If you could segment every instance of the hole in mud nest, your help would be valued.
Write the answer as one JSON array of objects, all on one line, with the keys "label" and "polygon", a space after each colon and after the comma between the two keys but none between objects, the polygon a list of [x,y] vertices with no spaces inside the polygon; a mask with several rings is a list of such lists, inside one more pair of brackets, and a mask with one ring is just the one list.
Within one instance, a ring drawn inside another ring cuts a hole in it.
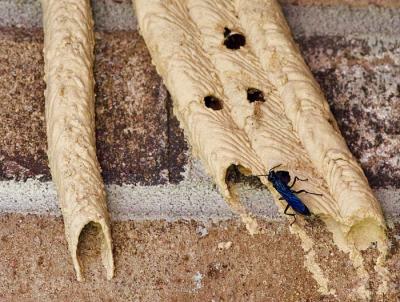
[{"label": "hole in mud nest", "polygon": [[229,28],[225,27],[224,30],[224,38],[227,38],[228,36],[231,32],[231,30]]},{"label": "hole in mud nest", "polygon": [[248,184],[254,186],[254,188],[262,188],[264,187],[259,178],[255,176],[251,175],[251,171],[245,168],[240,165],[236,165],[232,164],[227,170],[226,174],[225,181],[228,185],[229,186],[236,183],[241,183]]},{"label": "hole in mud nest", "polygon": [[82,265],[81,269],[84,276],[85,272],[94,271],[99,268],[102,262],[101,260],[101,243],[104,239],[101,225],[94,222],[90,222],[85,225],[80,234],[78,244],[77,251],[77,255],[80,260]]},{"label": "hole in mud nest", "polygon": [[244,35],[240,33],[236,32],[232,32],[229,28],[225,27],[224,30],[224,45],[229,49],[235,50],[240,49],[240,47],[246,46],[245,45],[246,43],[246,39]]},{"label": "hole in mud nest", "polygon": [[223,104],[221,100],[213,96],[206,96],[204,99],[205,106],[208,108],[210,108],[217,111],[223,109]]},{"label": "hole in mud nest", "polygon": [[247,99],[250,103],[257,102],[265,102],[264,94],[261,90],[254,88],[248,88],[247,91]]}]

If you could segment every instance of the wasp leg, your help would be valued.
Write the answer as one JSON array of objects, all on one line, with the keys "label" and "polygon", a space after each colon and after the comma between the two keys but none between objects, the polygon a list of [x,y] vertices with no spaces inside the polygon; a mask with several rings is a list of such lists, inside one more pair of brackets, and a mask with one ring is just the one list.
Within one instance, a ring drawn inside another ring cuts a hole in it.
[{"label": "wasp leg", "polygon": [[284,212],[285,215],[292,216],[294,217],[294,219],[290,224],[291,227],[296,220],[296,214],[292,213],[287,213],[288,208],[289,210],[290,205],[288,204],[285,209]]},{"label": "wasp leg", "polygon": [[295,185],[295,184],[297,180],[302,181],[308,181],[308,179],[301,179],[296,176],[295,175],[294,180],[291,186],[288,187],[291,188]]},{"label": "wasp leg", "polygon": [[319,196],[323,196],[322,194],[318,193],[309,192],[305,190],[301,190],[297,191],[292,191],[292,193],[298,194],[302,193],[306,193]]},{"label": "wasp leg", "polygon": [[296,215],[292,213],[287,213],[288,208],[289,210],[290,205],[288,204],[285,209],[284,212],[285,215],[294,216]]}]

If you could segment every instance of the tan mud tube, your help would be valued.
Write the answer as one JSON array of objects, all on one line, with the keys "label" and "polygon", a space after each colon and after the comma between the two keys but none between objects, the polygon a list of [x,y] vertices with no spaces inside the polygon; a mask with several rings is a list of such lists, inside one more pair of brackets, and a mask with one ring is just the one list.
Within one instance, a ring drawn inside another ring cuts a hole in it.
[{"label": "tan mud tube", "polygon": [[45,110],[48,144],[48,156],[53,180],[56,184],[60,205],[64,219],[66,237],[78,280],[83,280],[81,268],[77,254],[80,233],[85,226],[90,223],[96,223],[103,234],[102,253],[102,259],[107,271],[108,280],[112,278],[114,270],[109,219],[106,204],[106,196],[100,172],[100,167],[96,157],[95,140],[95,123],[93,65],[93,57],[94,37],[90,1],[86,0],[42,0],[44,37],[45,79],[47,86],[45,93]]},{"label": "tan mud tube", "polygon": [[[250,232],[255,233],[259,231],[255,221],[240,202],[226,181],[227,169],[234,164],[245,173],[255,175],[266,174],[270,169],[279,165],[279,170],[289,170],[292,179],[296,176],[307,181],[296,183],[295,189],[318,193],[323,195],[299,194],[301,199],[314,215],[322,219],[333,233],[336,244],[350,253],[361,275],[367,273],[362,268],[357,251],[367,248],[371,242],[378,242],[382,252],[386,249],[385,222],[379,205],[370,188],[364,173],[346,145],[322,92],[305,63],[292,37],[288,26],[279,6],[275,0],[135,0],[134,4],[140,29],[158,72],[162,77],[174,101],[174,113],[178,118],[195,155],[201,159],[208,172],[214,179],[228,204],[242,217]],[[279,200],[280,195],[272,188],[266,177],[259,178],[272,192],[276,201],[283,209],[286,204]],[[298,223],[291,228],[302,237],[304,248],[309,249],[308,239]],[[327,281],[320,278],[319,284],[327,292]],[[319,268],[314,268],[314,276],[321,275]]]}]

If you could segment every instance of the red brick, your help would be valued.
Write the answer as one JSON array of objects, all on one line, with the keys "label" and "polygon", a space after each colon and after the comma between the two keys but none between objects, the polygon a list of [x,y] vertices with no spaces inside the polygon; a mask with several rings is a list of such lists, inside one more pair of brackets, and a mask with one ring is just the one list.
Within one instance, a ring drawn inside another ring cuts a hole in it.
[{"label": "red brick", "polygon": [[[180,181],[186,157],[183,152],[186,148],[182,132],[170,111],[171,101],[160,79],[151,63],[151,59],[143,41],[137,32],[114,32],[109,34],[100,32],[96,36],[96,56],[95,69],[96,91],[96,119],[98,155],[103,171],[103,175],[107,183],[131,183],[156,184]],[[44,113],[44,104],[43,59],[42,55],[43,39],[41,30],[0,29],[0,105],[2,109],[0,113],[0,179],[23,179],[40,175],[42,180],[49,180],[50,176],[47,164]]]},{"label": "red brick", "polygon": [[[187,147],[180,129],[171,109],[171,100],[151,63],[151,59],[143,41],[136,32],[97,33],[95,74],[96,82],[97,140],[98,154],[106,183],[140,183],[146,185],[170,182],[175,183],[182,179],[181,173],[187,160]],[[399,134],[400,108],[399,90],[400,58],[398,42],[377,41],[371,44],[365,40],[349,39],[338,37],[317,37],[305,38],[299,37],[299,42],[305,57],[326,95],[351,150],[360,161],[373,187],[400,186],[398,150],[400,146]],[[50,180],[45,151],[46,147],[44,119],[42,32],[33,30],[4,29],[0,29],[0,130],[0,179],[21,179],[41,175],[43,180]]]}]

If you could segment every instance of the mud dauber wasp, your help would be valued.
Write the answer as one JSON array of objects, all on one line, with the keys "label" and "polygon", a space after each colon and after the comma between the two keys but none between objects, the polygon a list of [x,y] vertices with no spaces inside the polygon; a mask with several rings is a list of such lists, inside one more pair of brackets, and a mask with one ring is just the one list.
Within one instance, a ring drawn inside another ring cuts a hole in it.
[{"label": "mud dauber wasp", "polygon": [[323,196],[321,194],[309,192],[305,190],[294,191],[291,189],[295,184],[297,180],[302,181],[306,181],[309,179],[301,179],[296,176],[295,175],[293,183],[289,186],[289,183],[291,179],[289,172],[283,170],[277,171],[273,171],[277,168],[282,165],[280,164],[270,169],[267,175],[255,175],[258,176],[263,176],[267,177],[268,181],[272,183],[273,187],[278,191],[278,193],[282,196],[278,199],[287,201],[287,205],[284,211],[284,215],[294,216],[294,221],[289,225],[292,225],[296,220],[296,214],[292,213],[286,213],[290,206],[296,213],[301,214],[310,217],[311,213],[307,206],[301,201],[299,197],[294,194],[306,193],[319,196]]}]

